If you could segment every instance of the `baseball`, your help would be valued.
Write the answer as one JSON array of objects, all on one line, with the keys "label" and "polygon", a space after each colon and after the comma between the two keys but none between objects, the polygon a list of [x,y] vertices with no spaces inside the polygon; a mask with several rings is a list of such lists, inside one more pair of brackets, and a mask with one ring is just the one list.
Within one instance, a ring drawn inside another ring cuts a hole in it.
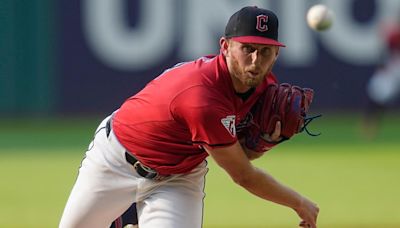
[{"label": "baseball", "polygon": [[334,16],[332,11],[326,6],[321,4],[319,4],[311,7],[308,11],[307,16],[307,20],[308,26],[312,29],[316,31],[323,31],[329,29],[332,25]]}]

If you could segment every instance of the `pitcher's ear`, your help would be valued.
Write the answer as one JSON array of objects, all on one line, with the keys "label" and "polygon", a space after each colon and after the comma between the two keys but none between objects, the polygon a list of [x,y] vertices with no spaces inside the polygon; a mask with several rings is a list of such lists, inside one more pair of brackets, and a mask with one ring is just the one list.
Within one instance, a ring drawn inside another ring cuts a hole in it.
[{"label": "pitcher's ear", "polygon": [[223,37],[221,37],[220,40],[220,52],[224,55],[228,54],[227,53],[228,48],[229,44],[227,38]]}]

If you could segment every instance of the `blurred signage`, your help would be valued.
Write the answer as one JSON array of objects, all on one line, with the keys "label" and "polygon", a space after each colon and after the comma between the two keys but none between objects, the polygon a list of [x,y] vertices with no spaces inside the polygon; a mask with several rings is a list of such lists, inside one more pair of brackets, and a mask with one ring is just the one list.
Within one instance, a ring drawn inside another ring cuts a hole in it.
[{"label": "blurred signage", "polygon": [[372,72],[374,64],[378,63],[383,47],[378,31],[378,24],[384,19],[400,13],[400,1],[383,0],[373,1],[328,0],[322,1],[335,11],[334,26],[330,31],[318,34],[307,27],[305,17],[308,8],[317,2],[305,0],[255,1],[205,0],[111,0],[63,0],[60,5],[61,37],[59,44],[61,85],[60,96],[62,100],[59,107],[60,111],[83,112],[113,111],[126,98],[139,90],[150,80],[158,75],[164,68],[169,67],[178,62],[190,60],[211,53],[218,53],[218,42],[224,31],[225,24],[232,13],[246,5],[256,5],[274,10],[280,18],[280,38],[288,47],[281,49],[279,62],[275,69],[280,80],[312,87],[316,90],[316,107],[324,109],[361,108],[365,97],[364,84]]}]

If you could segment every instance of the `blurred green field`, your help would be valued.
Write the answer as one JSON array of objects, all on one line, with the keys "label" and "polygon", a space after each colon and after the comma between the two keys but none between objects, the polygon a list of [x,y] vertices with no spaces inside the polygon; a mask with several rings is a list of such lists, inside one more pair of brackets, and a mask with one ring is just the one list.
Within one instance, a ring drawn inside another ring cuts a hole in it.
[{"label": "blurred green field", "polygon": [[[399,139],[400,119],[399,115],[394,114],[384,118],[380,133],[374,140],[367,140],[360,135],[359,117],[356,113],[352,115],[326,115],[311,125],[313,130],[323,132],[320,137],[312,138],[302,134],[276,148],[254,163],[258,166],[266,169],[282,182],[292,187],[317,202],[320,206],[319,227],[328,228],[373,227],[385,228],[400,227],[400,144]],[[66,119],[1,119],[0,124],[0,176],[1,180],[0,197],[0,227],[27,227],[38,228],[57,227],[67,197],[76,177],[78,167],[86,147],[92,136],[93,132],[101,118],[70,118]],[[296,227],[299,221],[296,214],[292,210],[258,199],[232,183],[228,176],[210,160],[209,164],[210,170],[207,177],[204,223],[204,228],[223,228]]]}]

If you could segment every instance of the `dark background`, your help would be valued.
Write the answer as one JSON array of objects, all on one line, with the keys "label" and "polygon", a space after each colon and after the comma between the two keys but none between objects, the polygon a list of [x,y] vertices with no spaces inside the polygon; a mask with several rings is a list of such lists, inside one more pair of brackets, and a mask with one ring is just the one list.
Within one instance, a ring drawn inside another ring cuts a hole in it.
[{"label": "dark background", "polygon": [[[4,116],[21,116],[86,115],[110,113],[115,109],[128,97],[137,92],[148,82],[164,70],[178,62],[187,60],[179,52],[186,34],[184,24],[190,16],[187,12],[190,5],[195,5],[194,1],[169,0],[175,10],[174,21],[175,27],[172,47],[165,58],[155,61],[142,69],[124,69],[112,66],[104,62],[89,43],[85,30],[84,17],[87,12],[82,8],[85,3],[94,1],[70,0],[18,1],[7,0],[0,2],[0,56],[2,60],[0,64],[0,113]],[[313,88],[316,94],[313,105],[313,110],[324,111],[363,111],[367,100],[365,88],[367,81],[380,61],[380,51],[375,52],[377,56],[374,61],[354,63],[350,62],[331,52],[324,41],[325,37],[336,31],[342,25],[334,24],[332,31],[321,33],[313,32],[304,25],[303,31],[310,34],[310,40],[297,40],[300,44],[307,41],[317,46],[317,55],[314,61],[304,65],[291,64],[286,61],[283,53],[274,70],[280,81],[292,83]],[[377,13],[384,0],[348,0],[348,8],[349,18],[360,27],[367,26],[376,26],[376,33],[370,34],[377,36],[380,17]],[[123,20],[126,30],[138,30],[142,18],[148,17],[150,11],[142,12],[143,0],[119,0],[123,5]],[[278,1],[256,1],[256,3],[268,5],[280,16],[281,32],[280,36],[285,41],[285,35],[282,31],[285,21],[290,19],[282,13],[289,8]],[[213,53],[218,53],[218,40],[224,29],[223,25],[216,32],[212,29],[209,35],[215,38]],[[229,15],[239,8],[234,7],[233,1],[224,1],[231,12],[223,14]],[[320,1],[303,1],[305,9]],[[148,1],[153,8],[160,7],[156,1]],[[221,16],[221,21],[217,24],[224,24],[229,16]],[[337,1],[323,1],[328,5]],[[130,45],[141,45],[140,40]],[[397,109],[399,101],[392,106]],[[241,5],[246,5],[247,1],[242,1]],[[295,25],[288,24],[290,30]],[[148,52],[158,52],[149,48]],[[154,36],[159,35],[155,29]],[[342,13],[335,12],[337,17]],[[196,29],[196,24],[190,29]],[[291,49],[289,43],[286,49]],[[204,17],[208,16],[204,10]]]}]

